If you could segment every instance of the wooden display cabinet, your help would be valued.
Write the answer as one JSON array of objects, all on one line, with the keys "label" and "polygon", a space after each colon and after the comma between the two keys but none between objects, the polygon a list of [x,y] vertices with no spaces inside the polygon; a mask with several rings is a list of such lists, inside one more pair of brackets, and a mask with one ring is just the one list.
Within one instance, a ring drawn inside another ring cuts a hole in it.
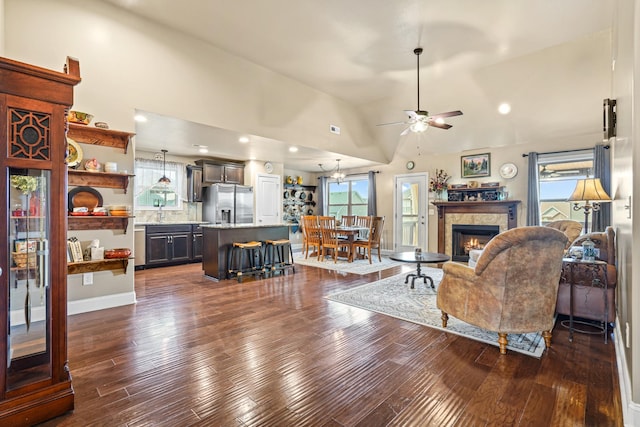
[{"label": "wooden display cabinet", "polygon": [[74,86],[80,82],[79,63],[68,57],[64,74],[0,57],[0,110],[4,118],[0,121],[0,144],[3,148],[0,158],[0,196],[6,207],[0,210],[0,221],[5,232],[0,234],[5,250],[0,260],[0,425],[20,426],[37,424],[73,409],[74,397],[67,359],[67,296],[66,229],[67,214],[66,117],[73,100]]}]

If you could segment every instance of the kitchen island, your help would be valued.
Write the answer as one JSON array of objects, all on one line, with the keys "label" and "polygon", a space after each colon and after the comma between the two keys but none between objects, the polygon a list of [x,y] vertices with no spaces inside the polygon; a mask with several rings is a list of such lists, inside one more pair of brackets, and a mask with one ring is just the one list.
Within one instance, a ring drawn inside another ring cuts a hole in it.
[{"label": "kitchen island", "polygon": [[227,256],[230,248],[234,242],[240,242],[259,241],[285,239],[289,239],[289,226],[284,224],[275,224],[265,225],[253,224],[210,224],[202,225],[203,235],[203,257],[202,266],[205,276],[214,280],[223,280],[228,278],[227,265]]}]

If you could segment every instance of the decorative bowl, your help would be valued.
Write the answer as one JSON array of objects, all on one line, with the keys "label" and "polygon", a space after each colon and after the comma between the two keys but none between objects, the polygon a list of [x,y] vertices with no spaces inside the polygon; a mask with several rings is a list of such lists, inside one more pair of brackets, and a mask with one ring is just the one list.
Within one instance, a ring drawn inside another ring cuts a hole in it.
[{"label": "decorative bowl", "polygon": [[68,116],[68,121],[74,123],[80,124],[87,125],[90,123],[94,116],[88,113],[78,111],[70,110]]},{"label": "decorative bowl", "polygon": [[105,250],[104,252],[104,256],[106,259],[127,258],[131,255],[131,250],[128,248],[115,248],[113,249]]},{"label": "decorative bowl", "polygon": [[85,170],[92,172],[99,172],[101,168],[101,164],[94,158],[85,161],[84,166]]}]

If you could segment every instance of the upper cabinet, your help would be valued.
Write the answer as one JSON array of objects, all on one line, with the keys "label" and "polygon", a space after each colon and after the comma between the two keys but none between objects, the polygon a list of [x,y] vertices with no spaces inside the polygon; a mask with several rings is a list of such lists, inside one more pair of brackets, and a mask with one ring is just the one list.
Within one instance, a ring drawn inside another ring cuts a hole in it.
[{"label": "upper cabinet", "polygon": [[188,181],[187,185],[188,189],[188,202],[201,202],[202,200],[203,169],[199,166],[187,165],[187,177]]},{"label": "upper cabinet", "polygon": [[244,165],[237,163],[228,163],[211,160],[197,160],[195,163],[203,168],[202,175],[204,184],[223,183],[239,184],[244,185]]}]

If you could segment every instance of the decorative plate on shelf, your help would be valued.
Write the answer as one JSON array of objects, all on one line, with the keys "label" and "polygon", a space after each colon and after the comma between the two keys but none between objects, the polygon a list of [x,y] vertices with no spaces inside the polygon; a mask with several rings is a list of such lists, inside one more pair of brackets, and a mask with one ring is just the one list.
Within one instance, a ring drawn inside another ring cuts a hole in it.
[{"label": "decorative plate on shelf", "polygon": [[76,187],[69,191],[68,198],[68,208],[69,212],[73,212],[74,208],[85,207],[88,209],[88,213],[92,213],[93,209],[103,204],[103,199],[100,193],[92,187],[84,186]]},{"label": "decorative plate on shelf", "polygon": [[68,148],[68,155],[66,160],[68,167],[74,168],[79,165],[83,158],[83,152],[79,144],[72,139],[67,136]]},{"label": "decorative plate on shelf", "polygon": [[515,164],[511,163],[504,163],[500,168],[499,172],[501,177],[506,179],[510,179],[516,176],[518,171],[518,170]]}]

